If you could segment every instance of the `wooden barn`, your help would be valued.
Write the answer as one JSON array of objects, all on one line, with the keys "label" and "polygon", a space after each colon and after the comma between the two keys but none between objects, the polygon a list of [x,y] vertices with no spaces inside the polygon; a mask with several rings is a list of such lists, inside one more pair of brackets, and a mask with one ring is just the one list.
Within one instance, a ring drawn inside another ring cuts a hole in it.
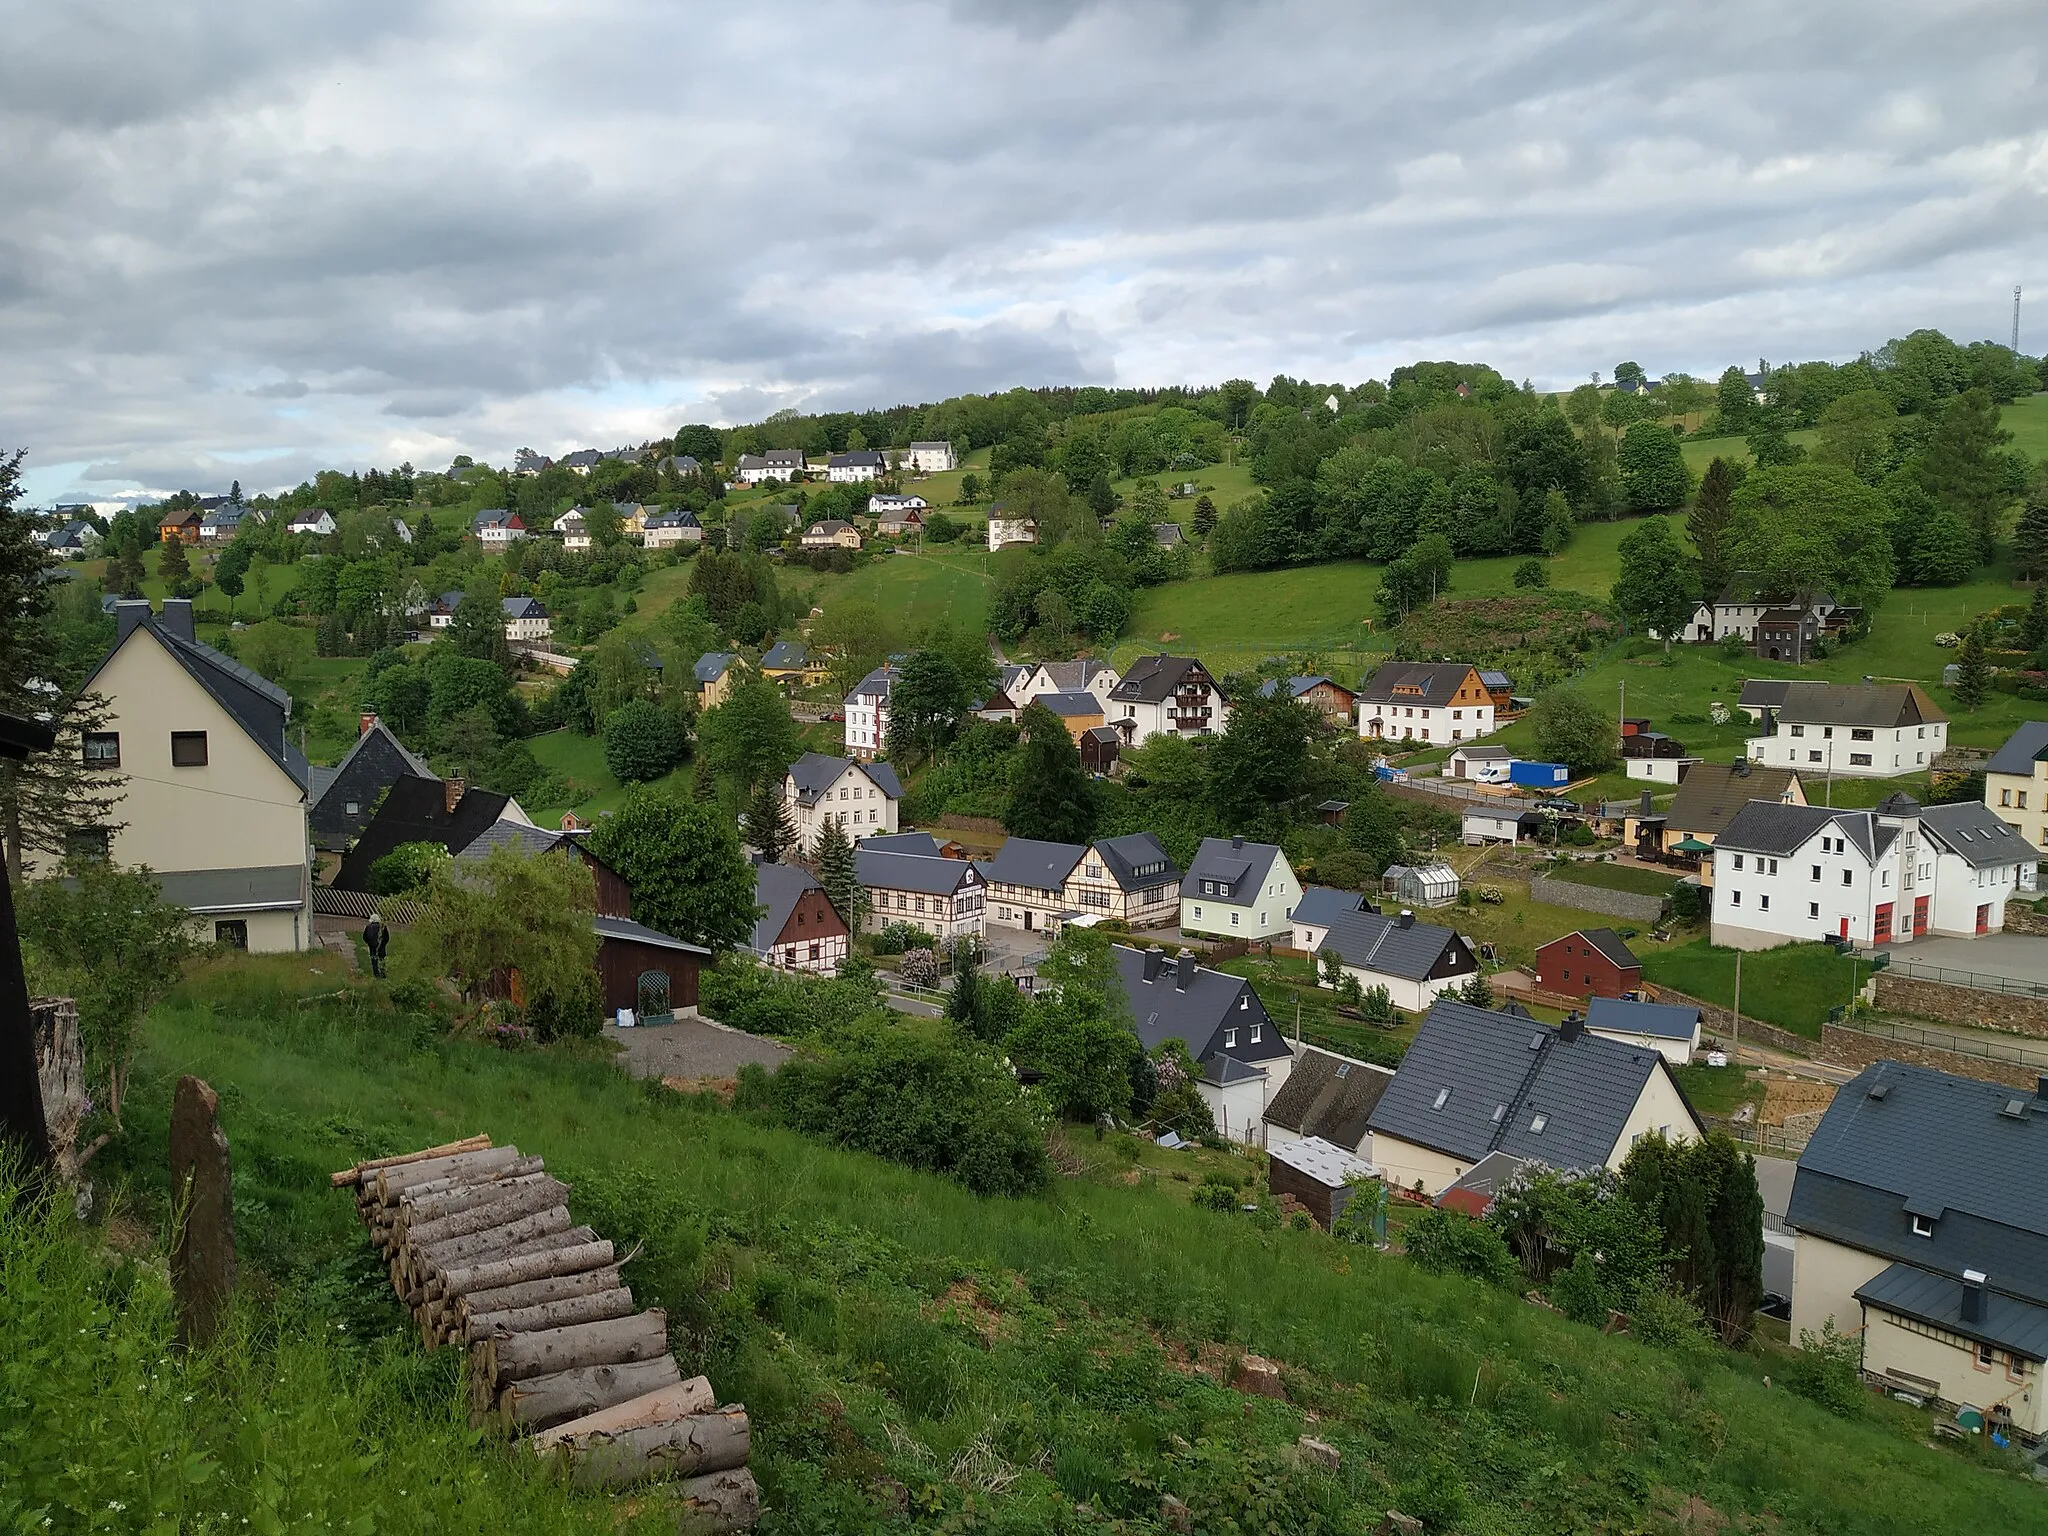
[{"label": "wooden barn", "polygon": [[615,1016],[620,1009],[634,1009],[637,1024],[669,1023],[677,1013],[694,1011],[698,1004],[700,966],[712,957],[709,949],[673,937],[626,918],[598,915],[592,922],[600,941],[597,966],[606,1012]]},{"label": "wooden barn", "polygon": [[1277,1197],[1292,1196],[1325,1231],[1330,1229],[1353,1195],[1353,1178],[1377,1178],[1377,1170],[1364,1157],[1319,1137],[1308,1137],[1268,1147],[1269,1191]]}]

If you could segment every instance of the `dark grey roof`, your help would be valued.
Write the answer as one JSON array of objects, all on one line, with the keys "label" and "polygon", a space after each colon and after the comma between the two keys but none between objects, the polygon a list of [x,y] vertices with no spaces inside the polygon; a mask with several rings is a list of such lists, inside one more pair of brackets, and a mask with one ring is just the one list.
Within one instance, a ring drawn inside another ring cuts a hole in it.
[{"label": "dark grey roof", "polygon": [[[1405,703],[1448,704],[1460,686],[1475,669],[1464,663],[1431,663],[1389,662],[1379,667],[1361,688],[1359,696],[1363,702],[1375,703],[1400,702]],[[1420,692],[1395,692],[1397,687]]]},{"label": "dark grey roof", "polygon": [[1268,1104],[1264,1117],[1267,1124],[1278,1125],[1304,1136],[1317,1136],[1349,1149],[1359,1148],[1368,1133],[1370,1116],[1394,1075],[1389,1070],[1309,1047],[1298,1056],[1285,1083]]},{"label": "dark grey roof", "polygon": [[1738,698],[1738,705],[1745,708],[1776,708],[1782,705],[1793,680],[1779,679],[1749,679],[1744,682]]},{"label": "dark grey roof", "polygon": [[1399,918],[1360,910],[1332,915],[1323,947],[1336,950],[1346,965],[1378,974],[1419,981],[1430,977],[1476,970],[1478,964],[1460,936],[1451,929],[1413,921],[1404,929]]},{"label": "dark grey roof", "polygon": [[1282,850],[1275,845],[1212,837],[1204,839],[1181,884],[1181,895],[1193,897],[1203,896],[1202,882],[1220,883],[1226,887],[1225,894],[1208,893],[1208,899],[1219,899],[1241,904],[1256,895],[1275,859],[1282,856]]},{"label": "dark grey roof", "polygon": [[699,658],[693,669],[693,674],[698,684],[707,684],[716,680],[734,663],[739,659],[734,653],[710,652]]},{"label": "dark grey roof", "polygon": [[[1800,1158],[1786,1217],[1790,1226],[1876,1254],[1956,1277],[1967,1267],[1986,1272],[1992,1289],[2048,1306],[2048,1104],[2021,1090],[1893,1061],[1880,1061],[1840,1088]],[[1933,1218],[1930,1238],[1913,1234],[1911,1215]]]},{"label": "dark grey roof", "polygon": [[501,610],[506,618],[515,619],[537,617],[545,618],[548,614],[545,606],[536,599],[529,596],[501,598]]},{"label": "dark grey roof", "polygon": [[1639,968],[1641,963],[1616,931],[1606,927],[1577,930],[1576,936],[1588,942],[1614,964],[1624,969]]},{"label": "dark grey roof", "polygon": [[951,446],[950,442],[941,440],[920,440],[910,442],[909,448],[912,452],[923,450],[950,450]]},{"label": "dark grey roof", "polygon": [[[1830,824],[1842,819],[1845,832],[1853,816],[1823,807],[1782,805],[1774,801],[1752,801],[1745,803],[1714,838],[1717,851],[1760,852],[1769,855],[1790,856]],[[1866,829],[1858,844],[1868,856],[1873,846]]]},{"label": "dark grey roof", "polygon": [[1155,835],[1147,831],[1114,838],[1100,839],[1092,847],[1118,888],[1127,892],[1180,883],[1181,874]]},{"label": "dark grey roof", "polygon": [[[1247,979],[1191,963],[1189,984],[1182,988],[1177,957],[1159,956],[1156,980],[1144,981],[1146,951],[1120,944],[1111,946],[1118,976],[1131,1007],[1134,1026],[1140,1041],[1148,1052],[1170,1038],[1181,1038],[1196,1061],[1206,1066],[1213,1057],[1227,1053],[1238,1062],[1255,1065],[1290,1055],[1289,1047]],[[1225,1029],[1238,1029],[1236,1044],[1225,1045]],[[1261,1040],[1253,1043],[1249,1033],[1254,1025],[1260,1029]]]},{"label": "dark grey roof", "polygon": [[886,468],[884,457],[880,452],[869,450],[855,450],[832,455],[828,458],[828,468],[867,467]]},{"label": "dark grey roof", "polygon": [[552,851],[565,840],[567,834],[561,831],[540,828],[502,815],[454,854],[457,860],[481,862],[497,849],[506,848],[529,854],[540,854]]},{"label": "dark grey roof", "polygon": [[1032,701],[1059,716],[1098,714],[1103,712],[1103,702],[1091,692],[1046,692],[1038,695]]},{"label": "dark grey roof", "polygon": [[889,799],[901,799],[901,785],[893,767],[885,762],[857,764],[846,758],[812,752],[804,754],[789,770],[797,786],[799,803],[803,805],[815,804],[819,796],[831,788],[849,768],[859,767]]},{"label": "dark grey roof", "polygon": [[1687,770],[1668,813],[1670,826],[1693,832],[1706,832],[1717,838],[1744,806],[1755,800],[1779,802],[1797,775],[1792,769],[1756,765],[1700,762]]},{"label": "dark grey roof", "polygon": [[1500,1150],[1563,1168],[1603,1166],[1653,1075],[1666,1070],[1663,1059],[1652,1046],[1633,1046],[1585,1033],[1567,1042],[1556,1028],[1498,1012],[1440,1000],[1431,1006],[1395,1077],[1370,1118],[1371,1128],[1470,1162]]},{"label": "dark grey roof", "polygon": [[853,525],[845,520],[831,519],[810,525],[806,536],[819,536],[830,537],[846,531],[853,531]]},{"label": "dark grey roof", "polygon": [[861,840],[861,847],[874,851],[915,854],[931,857],[940,857],[940,850],[936,839],[928,832],[904,832],[877,836],[871,836]]},{"label": "dark grey roof", "polygon": [[799,866],[776,863],[762,863],[755,866],[756,882],[755,902],[761,911],[754,928],[753,947],[756,952],[764,952],[773,946],[799,900],[809,891],[822,888],[816,879]]},{"label": "dark grey roof", "polygon": [[705,947],[676,938],[629,919],[599,915],[592,918],[593,931],[601,938],[635,943],[708,957],[712,956],[712,951]]},{"label": "dark grey roof", "polygon": [[1110,699],[1122,701],[1162,702],[1173,695],[1184,680],[1197,681],[1213,686],[1214,682],[1198,659],[1165,655],[1138,657],[1110,693]]},{"label": "dark grey roof", "polygon": [[1981,802],[1965,801],[1927,807],[1918,812],[1921,826],[1972,868],[1988,868],[2037,861],[2041,853]]},{"label": "dark grey roof", "polygon": [[874,849],[865,841],[856,846],[856,875],[862,887],[949,896],[962,888],[975,886],[984,879],[971,861],[919,854]]},{"label": "dark grey roof", "polygon": [[1786,685],[1786,694],[1778,712],[1780,721],[1858,727],[1892,728],[1947,721],[1948,717],[1915,684],[1856,685],[1796,680]]},{"label": "dark grey roof", "polygon": [[1692,1041],[1700,1025],[1701,1015],[1698,1006],[1661,1004],[1594,996],[1587,1002],[1587,1028],[1677,1040]]},{"label": "dark grey roof", "polygon": [[1290,916],[1294,922],[1316,926],[1326,926],[1340,914],[1363,911],[1366,899],[1362,893],[1321,886],[1308,886]]},{"label": "dark grey roof", "polygon": [[[504,508],[490,508],[479,511],[473,519],[473,526],[481,528],[489,526],[508,525],[516,519],[516,514]],[[304,515],[309,518],[317,515],[321,509],[314,509],[312,513]]]},{"label": "dark grey roof", "polygon": [[982,874],[991,883],[1045,891],[1059,891],[1088,851],[1084,845],[1011,837],[1005,841],[993,858],[981,862]]},{"label": "dark grey roof", "polygon": [[890,696],[893,684],[899,674],[894,664],[885,664],[864,677],[848,697],[872,696],[886,702]]},{"label": "dark grey roof", "polygon": [[1512,760],[1516,757],[1512,749],[1491,744],[1469,743],[1456,748],[1451,755],[1455,757],[1461,757],[1469,761],[1489,761]]},{"label": "dark grey roof", "polygon": [[1988,1286],[1977,1321],[1962,1319],[1963,1284],[1961,1277],[1937,1273],[1898,1261],[1872,1278],[1854,1292],[1859,1301],[1975,1341],[2006,1349],[2035,1361],[2048,1361],[2048,1308],[1994,1292]]},{"label": "dark grey roof", "polygon": [[1091,657],[1084,657],[1069,661],[1042,662],[1035,668],[1021,669],[1027,674],[1036,671],[1043,671],[1052,691],[1067,693],[1086,692],[1095,678],[1110,669],[1106,663]]},{"label": "dark grey roof", "polygon": [[[1298,699],[1319,684],[1327,684],[1341,689],[1342,685],[1324,675],[1308,676],[1291,676],[1283,680],[1269,679],[1260,685],[1259,693],[1262,697],[1271,698],[1284,686],[1288,699]],[[1352,690],[1344,689],[1347,694]]]},{"label": "dark grey roof", "polygon": [[1986,766],[1987,773],[2010,774],[2032,777],[2038,762],[2048,755],[2048,720],[2023,722],[1992,756]]},{"label": "dark grey roof", "polygon": [[1266,1069],[1240,1059],[1237,1055],[1227,1052],[1215,1052],[1208,1056],[1203,1065],[1202,1081],[1217,1086],[1229,1086],[1266,1077]]},{"label": "dark grey roof", "polygon": [[762,669],[793,669],[802,667],[807,659],[807,649],[801,642],[790,640],[780,640],[761,658]]},{"label": "dark grey roof", "polygon": [[1156,544],[1163,548],[1172,548],[1180,545],[1185,541],[1182,525],[1170,522],[1152,525]]},{"label": "dark grey roof", "polygon": [[1462,1176],[1440,1192],[1436,1204],[1456,1206],[1461,1203],[1450,1197],[1456,1191],[1468,1193],[1489,1208],[1500,1188],[1517,1173],[1527,1166],[1530,1160],[1504,1152],[1492,1152],[1482,1158]]},{"label": "dark grey roof", "polygon": [[304,865],[154,872],[164,902],[202,914],[243,910],[280,909],[304,904],[308,890],[308,873]]}]

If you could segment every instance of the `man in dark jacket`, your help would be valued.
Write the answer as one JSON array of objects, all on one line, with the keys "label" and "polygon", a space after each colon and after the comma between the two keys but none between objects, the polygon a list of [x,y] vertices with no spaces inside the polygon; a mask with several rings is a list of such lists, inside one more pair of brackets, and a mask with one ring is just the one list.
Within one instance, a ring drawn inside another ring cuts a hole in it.
[{"label": "man in dark jacket", "polygon": [[379,915],[373,915],[363,931],[363,938],[370,957],[374,977],[380,978],[384,977],[384,959],[389,943],[389,934]]}]

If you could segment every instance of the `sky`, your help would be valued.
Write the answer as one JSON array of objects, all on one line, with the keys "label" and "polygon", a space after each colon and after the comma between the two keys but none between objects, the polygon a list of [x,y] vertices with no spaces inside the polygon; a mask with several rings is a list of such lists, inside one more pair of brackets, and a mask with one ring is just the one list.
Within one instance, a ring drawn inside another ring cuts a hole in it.
[{"label": "sky", "polygon": [[1179,0],[841,0],[720,7],[620,0],[64,0],[0,0],[0,448],[25,447],[29,497],[116,505],[169,492],[289,487],[316,471],[634,444],[690,421],[748,422],[779,408],[857,408],[1047,383],[1176,384],[1286,374],[1355,384],[1422,357],[1482,361],[1543,388],[1568,387],[1629,358],[1656,374],[1857,353],[1924,325],[1966,340],[2008,339],[2014,283],[2039,284],[2022,349],[2048,351],[2048,122],[2039,0],[1725,0],[1720,4]]}]

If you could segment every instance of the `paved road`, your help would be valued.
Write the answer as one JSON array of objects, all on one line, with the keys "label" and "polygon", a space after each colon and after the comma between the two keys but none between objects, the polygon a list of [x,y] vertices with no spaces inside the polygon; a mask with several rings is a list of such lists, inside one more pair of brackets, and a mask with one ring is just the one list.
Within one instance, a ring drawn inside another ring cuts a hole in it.
[{"label": "paved road", "polygon": [[1975,938],[1925,938],[1889,948],[1895,966],[1915,964],[2039,984],[2048,985],[2048,941],[2033,937],[2001,933]]}]

